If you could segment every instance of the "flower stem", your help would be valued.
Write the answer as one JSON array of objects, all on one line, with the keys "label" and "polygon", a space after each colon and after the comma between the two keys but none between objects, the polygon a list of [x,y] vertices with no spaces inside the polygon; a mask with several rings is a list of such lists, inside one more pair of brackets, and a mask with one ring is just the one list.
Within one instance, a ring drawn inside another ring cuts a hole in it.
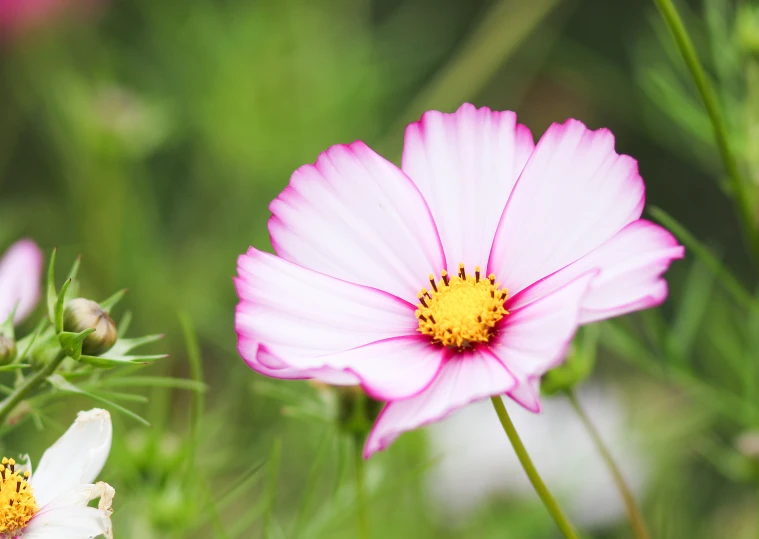
[{"label": "flower stem", "polygon": [[33,391],[41,385],[58,367],[66,357],[66,353],[61,349],[55,358],[32,376],[28,378],[0,403],[0,426],[4,425],[8,416],[16,406],[28,396]]},{"label": "flower stem", "polygon": [[597,430],[581,406],[574,392],[567,390],[567,396],[572,406],[588,432],[597,450],[608,467],[613,477],[613,479],[623,499],[630,524],[636,539],[649,539],[650,537],[642,514],[629,487],[626,482],[620,470],[607,447],[606,447]]},{"label": "flower stem", "polygon": [[738,208],[738,212],[750,249],[755,257],[755,261],[759,262],[759,236],[757,228],[757,215],[749,183],[741,172],[737,159],[731,148],[727,128],[716,93],[711,85],[699,60],[687,30],[671,0],[654,0],[675,41],[701,97],[713,127],[716,143],[726,170],[731,182],[731,190]]},{"label": "flower stem", "polygon": [[365,463],[362,454],[362,444],[360,436],[354,436],[354,446],[353,450],[355,457],[355,468],[354,472],[355,478],[358,528],[358,537],[361,539],[370,539],[365,487]]},{"label": "flower stem", "polygon": [[509,416],[500,396],[494,396],[491,400],[501,423],[514,449],[521,464],[537,493],[564,536],[568,539],[579,539],[578,535],[539,475]]}]

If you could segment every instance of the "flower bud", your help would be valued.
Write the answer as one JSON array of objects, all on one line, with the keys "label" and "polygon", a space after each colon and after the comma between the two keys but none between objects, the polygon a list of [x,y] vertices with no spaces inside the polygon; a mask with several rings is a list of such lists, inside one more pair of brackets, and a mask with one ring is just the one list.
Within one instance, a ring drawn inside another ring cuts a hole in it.
[{"label": "flower bud", "polygon": [[16,357],[17,349],[15,340],[11,337],[0,334],[0,365],[10,364]]},{"label": "flower bud", "polygon": [[107,313],[96,302],[83,298],[76,298],[67,303],[64,313],[64,330],[69,332],[78,333],[91,328],[95,330],[85,338],[82,344],[82,354],[94,356],[100,355],[111,349],[116,342],[118,337],[116,325]]}]

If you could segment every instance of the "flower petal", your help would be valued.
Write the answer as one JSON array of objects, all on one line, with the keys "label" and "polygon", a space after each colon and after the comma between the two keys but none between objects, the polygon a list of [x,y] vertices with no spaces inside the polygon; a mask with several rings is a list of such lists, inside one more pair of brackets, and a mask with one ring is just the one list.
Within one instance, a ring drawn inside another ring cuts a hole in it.
[{"label": "flower petal", "polygon": [[333,368],[347,370],[353,373],[361,380],[363,388],[374,399],[387,401],[410,397],[425,389],[433,380],[440,369],[444,358],[445,348],[431,344],[428,337],[416,335],[387,339],[328,356],[320,357],[319,361]]},{"label": "flower petal", "polygon": [[93,409],[88,411],[79,412],[77,418],[70,428],[44,453],[30,481],[38,504],[42,506],[80,485],[92,483],[103,468],[110,450],[112,438],[112,425],[109,413],[102,409]]},{"label": "flower petal", "polygon": [[448,270],[457,269],[459,263],[464,262],[467,266],[486,265],[497,226],[507,200],[515,183],[534,147],[534,141],[528,128],[517,123],[515,112],[495,112],[486,107],[479,109],[467,103],[451,115],[432,110],[424,113],[420,121],[409,125],[406,129],[402,169],[417,185],[427,201],[438,228],[445,249]]},{"label": "flower petal", "polygon": [[[393,337],[416,335],[417,323],[414,306],[385,292],[340,280],[299,266],[274,256],[252,249],[238,258],[237,292],[241,300],[237,308],[235,322],[240,353],[252,368],[267,375],[285,378],[323,378],[321,374],[328,375],[330,371],[312,372],[329,365],[322,357]],[[342,373],[343,383],[355,383],[356,379],[352,374]]]},{"label": "flower petal", "polygon": [[443,250],[429,209],[418,189],[404,173],[359,141],[349,145],[334,146],[319,156],[315,164],[303,166],[294,173],[287,188],[270,205],[273,216],[268,224],[273,246],[279,256],[304,267],[354,283],[380,289],[412,302],[426,282],[429,274],[440,272],[444,262]]},{"label": "flower petal", "polygon": [[637,162],[629,156],[617,154],[614,149],[614,137],[608,129],[590,131],[579,121],[569,120],[562,125],[554,124],[544,134],[530,157],[511,194],[498,227],[487,270],[495,273],[513,296],[533,283],[575,261],[592,251],[640,216],[644,203],[644,184],[638,172]]},{"label": "flower petal", "polygon": [[520,308],[514,309],[507,303],[510,314],[504,318],[504,324],[497,337],[491,344],[491,351],[518,381],[518,385],[510,391],[509,395],[527,409],[536,412],[540,411],[539,396],[539,377],[563,361],[567,349],[579,324],[579,319],[583,300],[592,281],[598,274],[598,270],[591,270],[540,299]]},{"label": "flower petal", "polygon": [[672,261],[684,257],[684,249],[670,233],[660,226],[645,220],[639,220],[630,224],[605,243],[582,258],[529,287],[513,298],[512,308],[517,308],[545,296],[588,270],[597,269],[601,272],[592,282],[583,302],[580,320],[582,324],[604,319],[655,306],[663,302],[667,295],[667,283],[660,277],[668,268]]},{"label": "flower petal", "polygon": [[43,255],[40,249],[32,240],[24,239],[13,244],[6,252],[0,262],[0,322],[5,321],[15,307],[14,323],[19,323],[33,311],[39,299],[43,261]]},{"label": "flower petal", "polygon": [[23,532],[23,539],[89,539],[104,535],[108,538],[111,528],[111,521],[107,512],[93,507],[70,506],[66,507],[60,507],[48,510],[43,509],[33,517]]},{"label": "flower petal", "polygon": [[514,378],[497,358],[490,353],[487,348],[483,347],[466,353],[457,354],[448,358],[437,377],[429,387],[419,394],[406,399],[393,401],[387,404],[376,421],[364,447],[364,457],[367,458],[377,451],[385,449],[402,433],[442,419],[457,409],[477,400],[507,392],[515,386],[516,382]]}]

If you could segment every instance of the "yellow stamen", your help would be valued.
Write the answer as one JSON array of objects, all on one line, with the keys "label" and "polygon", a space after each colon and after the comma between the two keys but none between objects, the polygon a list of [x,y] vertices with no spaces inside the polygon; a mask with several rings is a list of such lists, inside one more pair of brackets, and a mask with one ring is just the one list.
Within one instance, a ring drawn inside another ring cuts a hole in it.
[{"label": "yellow stamen", "polygon": [[16,463],[14,459],[3,458],[0,465],[0,534],[7,534],[14,537],[16,532],[24,528],[39,509],[32,492],[32,488],[28,481],[30,475],[29,471],[20,472],[15,470]]},{"label": "yellow stamen", "polygon": [[494,332],[496,323],[509,313],[503,305],[508,296],[507,290],[500,287],[500,283],[495,283],[495,275],[490,274],[487,280],[481,278],[481,267],[475,266],[475,276],[467,275],[463,262],[456,276],[450,276],[445,269],[441,271],[441,279],[436,283],[433,274],[429,278],[433,290],[422,289],[418,295],[420,301],[416,314],[419,321],[418,331],[433,338],[431,342],[458,349],[465,349],[476,343],[488,343]]}]

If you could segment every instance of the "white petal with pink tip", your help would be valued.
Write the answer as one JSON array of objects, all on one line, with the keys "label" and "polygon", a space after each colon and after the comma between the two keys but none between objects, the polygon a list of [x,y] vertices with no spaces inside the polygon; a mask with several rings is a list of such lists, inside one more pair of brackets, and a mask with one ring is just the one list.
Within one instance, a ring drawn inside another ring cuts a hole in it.
[{"label": "white petal with pink tip", "polygon": [[645,220],[637,220],[626,227],[602,245],[579,260],[541,280],[514,297],[510,308],[518,308],[547,295],[588,270],[597,269],[600,273],[592,282],[583,303],[580,319],[582,324],[613,317],[658,305],[667,297],[667,284],[661,276],[668,268],[672,261],[684,257],[684,249],[669,232],[657,225]]},{"label": "white petal with pink tip", "polygon": [[270,206],[273,215],[269,227],[273,245],[278,255],[304,267],[351,282],[383,290],[414,303],[422,280],[443,267],[444,259],[441,243],[428,207],[418,189],[404,173],[359,141],[348,146],[334,146],[320,156],[314,165],[303,166],[293,174],[289,186]]},{"label": "white petal with pink tip", "polygon": [[515,386],[516,381],[502,363],[485,349],[481,348],[473,351],[458,354],[447,360],[432,384],[420,394],[407,399],[392,401],[385,406],[368,438],[364,448],[364,457],[368,458],[372,454],[387,447],[402,433],[439,420],[461,407],[488,396],[506,393]]},{"label": "white petal with pink tip", "polygon": [[315,361],[327,366],[352,372],[360,379],[365,390],[374,398],[387,401],[409,397],[425,389],[432,381],[440,370],[446,350],[442,347],[430,345],[429,338],[418,335],[391,338],[328,356],[318,357]]},{"label": "white petal with pink tip", "polygon": [[539,397],[537,379],[561,362],[579,324],[582,305],[591,283],[598,274],[598,270],[590,270],[552,293],[523,307],[514,309],[507,303],[510,313],[504,321],[503,328],[490,345],[492,353],[497,356],[519,382],[510,395],[522,405],[535,412],[539,411]]},{"label": "white petal with pink tip", "polygon": [[561,125],[553,124],[539,141],[517,182],[508,201],[496,234],[488,266],[509,289],[510,294],[515,295],[528,286],[586,255],[640,216],[644,202],[644,185],[638,173],[637,162],[628,156],[617,154],[614,149],[614,136],[607,130],[590,131],[579,121],[569,120]]},{"label": "white petal with pink tip", "polygon": [[445,249],[448,271],[457,268],[462,261],[472,269],[477,265],[486,266],[496,229],[508,197],[535,144],[529,129],[517,123],[514,112],[495,112],[485,107],[478,109],[469,104],[463,104],[454,115],[431,110],[425,113],[419,122],[408,125],[405,135],[402,169],[417,185],[427,201],[436,223]]},{"label": "white petal with pink tip", "polygon": [[[277,375],[276,370],[280,370],[280,378],[307,378],[312,376],[311,370],[326,366],[326,362],[319,358],[385,339],[416,334],[417,323],[412,305],[385,292],[343,281],[296,265],[269,254],[251,248],[247,254],[240,256],[238,263],[238,276],[235,281],[241,301],[237,309],[235,324],[240,340],[240,353],[253,367],[268,375]],[[354,378],[348,374],[340,379]]]}]

